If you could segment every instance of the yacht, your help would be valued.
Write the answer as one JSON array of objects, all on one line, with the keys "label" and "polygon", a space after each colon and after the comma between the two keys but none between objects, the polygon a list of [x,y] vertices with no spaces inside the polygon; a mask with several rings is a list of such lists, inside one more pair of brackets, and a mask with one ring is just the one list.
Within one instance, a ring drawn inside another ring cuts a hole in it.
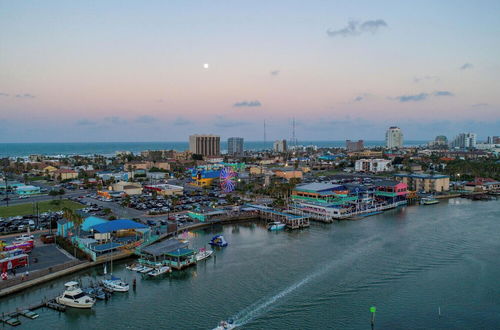
[{"label": "yacht", "polygon": [[271,231],[275,231],[284,229],[286,226],[286,224],[279,222],[271,222],[268,227],[268,230]]},{"label": "yacht", "polygon": [[102,280],[102,284],[105,288],[114,292],[128,292],[129,290],[129,284],[123,281],[119,278],[113,276],[109,279]]},{"label": "yacht", "polygon": [[56,302],[62,305],[78,308],[90,308],[95,304],[95,300],[84,293],[79,287],[78,283],[75,281],[71,281],[66,283],[65,284],[66,289],[61,296],[56,297]]},{"label": "yacht", "polygon": [[203,248],[199,250],[199,251],[196,255],[196,260],[199,261],[203,260],[210,257],[213,253],[213,250],[207,250]]}]

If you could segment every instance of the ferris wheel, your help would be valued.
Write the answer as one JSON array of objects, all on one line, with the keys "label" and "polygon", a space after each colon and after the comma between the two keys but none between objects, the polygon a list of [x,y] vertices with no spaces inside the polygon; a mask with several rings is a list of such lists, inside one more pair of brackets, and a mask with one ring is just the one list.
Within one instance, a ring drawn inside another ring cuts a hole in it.
[{"label": "ferris wheel", "polygon": [[227,193],[228,193],[234,190],[236,185],[235,180],[236,176],[237,178],[237,173],[230,167],[226,167],[221,170],[220,175],[220,186],[223,191]]}]

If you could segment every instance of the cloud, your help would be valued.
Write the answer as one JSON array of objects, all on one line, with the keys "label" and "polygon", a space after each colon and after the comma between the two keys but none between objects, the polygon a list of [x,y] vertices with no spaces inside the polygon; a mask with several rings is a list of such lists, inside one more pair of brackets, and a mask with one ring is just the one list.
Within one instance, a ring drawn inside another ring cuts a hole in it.
[{"label": "cloud", "polygon": [[37,96],[27,93],[23,94],[16,94],[15,98],[28,99],[33,99]]},{"label": "cloud", "polygon": [[154,117],[147,115],[142,115],[144,116],[140,116],[135,119],[135,122],[143,124],[148,124],[152,123],[156,121],[158,121],[158,119]]},{"label": "cloud", "polygon": [[473,64],[469,63],[467,63],[463,64],[460,68],[460,70],[464,70],[471,69],[473,68]]},{"label": "cloud", "polygon": [[471,105],[473,107],[485,107],[490,105],[487,103],[480,103]]},{"label": "cloud", "polygon": [[371,94],[366,93],[362,93],[364,94],[361,94],[355,97],[352,101],[353,102],[359,102],[366,101],[370,95]]},{"label": "cloud", "polygon": [[173,125],[178,126],[184,126],[192,124],[192,121],[189,120],[181,117],[177,117],[175,121],[174,120]]},{"label": "cloud", "polygon": [[451,92],[447,91],[437,91],[433,92],[433,95],[436,96],[453,96],[455,95]]},{"label": "cloud", "polygon": [[128,121],[118,116],[112,116],[110,117],[106,117],[104,118],[104,122],[109,123],[116,125],[120,125],[127,124],[128,122]]},{"label": "cloud", "polygon": [[252,101],[245,101],[237,102],[232,105],[235,107],[260,107],[261,105],[260,101],[256,100]]},{"label": "cloud", "polygon": [[97,122],[86,119],[81,119],[76,122],[76,124],[79,126],[92,126],[97,124]]},{"label": "cloud", "polygon": [[331,37],[335,37],[339,36],[346,37],[357,36],[361,34],[366,32],[370,32],[373,34],[377,32],[381,28],[388,27],[387,23],[381,19],[375,20],[370,20],[362,22],[351,20],[349,21],[347,26],[341,29],[336,30],[330,29],[327,30],[327,35]]},{"label": "cloud", "polygon": [[273,76],[276,76],[280,74],[280,70],[274,70],[269,73]]},{"label": "cloud", "polygon": [[427,76],[418,77],[414,77],[413,80],[414,83],[419,83],[424,81],[428,81],[437,82],[441,79],[440,78],[436,76],[426,75]]},{"label": "cloud", "polygon": [[1,93],[0,91],[0,97],[7,97],[10,95],[7,93]]},{"label": "cloud", "polygon": [[410,95],[402,95],[394,98],[400,102],[415,102],[422,101],[428,98],[429,94],[427,93],[418,93],[420,94]]}]

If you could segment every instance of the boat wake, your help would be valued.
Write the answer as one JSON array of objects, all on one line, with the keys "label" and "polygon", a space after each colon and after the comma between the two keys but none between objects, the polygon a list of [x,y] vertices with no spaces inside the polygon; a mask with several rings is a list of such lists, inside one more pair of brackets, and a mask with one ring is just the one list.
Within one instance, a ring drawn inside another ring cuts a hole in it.
[{"label": "boat wake", "polygon": [[266,299],[262,299],[247,307],[233,316],[231,319],[233,319],[237,327],[240,327],[255,319],[257,317],[266,311],[267,307],[273,304],[277,301],[283,298],[311,281],[315,278],[327,272],[331,265],[333,267],[333,263],[327,267],[321,269],[307,276],[301,280],[289,286],[275,295],[271,297]]}]

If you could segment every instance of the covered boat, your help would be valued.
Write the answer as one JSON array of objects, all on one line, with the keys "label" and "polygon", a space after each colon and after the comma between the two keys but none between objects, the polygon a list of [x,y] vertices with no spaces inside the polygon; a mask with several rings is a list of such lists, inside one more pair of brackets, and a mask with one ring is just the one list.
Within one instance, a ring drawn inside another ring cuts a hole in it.
[{"label": "covered boat", "polygon": [[209,243],[210,245],[215,246],[224,247],[228,246],[227,240],[226,242],[223,236],[224,235],[217,235],[213,237]]},{"label": "covered boat", "polygon": [[268,226],[268,230],[271,231],[283,230],[286,226],[286,224],[279,222],[271,222]]},{"label": "covered boat", "polygon": [[108,279],[102,280],[102,284],[105,288],[114,292],[128,292],[129,290],[129,284],[123,281],[119,278],[113,276],[112,275],[110,279]]}]

